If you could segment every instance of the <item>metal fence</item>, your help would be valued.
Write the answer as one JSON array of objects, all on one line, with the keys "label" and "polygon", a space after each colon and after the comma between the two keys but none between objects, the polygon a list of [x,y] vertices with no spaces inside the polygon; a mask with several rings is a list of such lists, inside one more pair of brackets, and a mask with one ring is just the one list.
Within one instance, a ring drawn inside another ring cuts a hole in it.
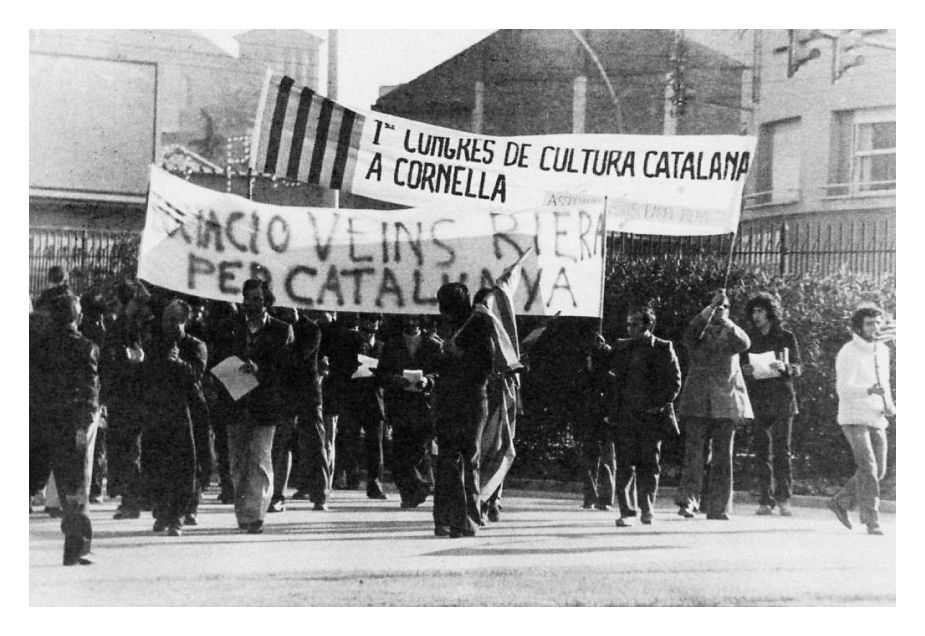
[{"label": "metal fence", "polygon": [[[743,221],[733,249],[733,263],[740,266],[758,267],[781,274],[811,274],[824,275],[844,270],[878,279],[895,275],[896,258],[895,215],[890,214],[876,217],[860,218],[829,218],[817,215],[786,219]],[[728,257],[731,236],[678,237],[625,234],[612,235],[608,243],[608,258],[612,262],[651,257],[673,258]]]},{"label": "metal fence", "polygon": [[116,277],[128,276],[133,278],[137,269],[137,259],[140,236],[137,232],[117,232],[101,230],[36,227],[31,227],[29,238],[30,295],[35,296],[48,286],[47,277],[49,267],[59,265],[67,272],[70,285],[74,292],[80,294],[94,286]]},{"label": "metal fence", "polygon": [[[738,265],[758,267],[779,273],[810,273],[823,275],[844,269],[878,278],[895,275],[895,219],[892,214],[877,218],[836,220],[814,217],[780,220],[743,222],[733,250],[733,262]],[[30,229],[30,294],[37,295],[47,284],[47,271],[54,264],[61,265],[68,273],[72,289],[78,294],[112,277],[133,276],[137,269],[139,233],[35,227]],[[672,258],[727,257],[729,250],[730,236],[680,237],[622,234],[612,234],[608,241],[608,258],[612,261],[653,257]]]}]

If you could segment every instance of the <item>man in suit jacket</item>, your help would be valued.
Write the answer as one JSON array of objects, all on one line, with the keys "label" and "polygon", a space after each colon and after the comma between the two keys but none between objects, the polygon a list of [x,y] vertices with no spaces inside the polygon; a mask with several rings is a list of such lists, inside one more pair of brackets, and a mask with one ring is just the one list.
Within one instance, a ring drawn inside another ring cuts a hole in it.
[{"label": "man in suit jacket", "polygon": [[[92,456],[99,415],[98,347],[77,331],[80,314],[79,300],[71,294],[63,294],[50,299],[47,306],[51,317],[50,330],[30,345],[30,392],[35,391],[35,396],[30,395],[30,405],[39,411],[31,424],[39,429],[30,433],[30,453],[42,453],[51,459],[47,462],[38,461],[37,465],[47,468],[49,462],[54,475],[63,512],[61,529],[65,536],[63,564],[67,566],[91,563],[86,557],[91,548],[92,528],[87,512],[92,466]],[[30,482],[42,481],[49,475],[45,470],[38,474],[30,474]]]},{"label": "man in suit jacket", "polygon": [[153,532],[167,531],[170,536],[181,536],[182,517],[194,509],[198,497],[196,448],[194,440],[193,419],[200,404],[204,403],[201,382],[207,361],[206,345],[200,340],[184,332],[191,312],[190,307],[184,300],[174,300],[163,310],[161,336],[155,340],[142,366],[145,390],[146,418],[142,451],[142,460],[149,478],[149,490],[155,520]]},{"label": "man in suit jacket", "polygon": [[228,442],[235,499],[235,512],[239,528],[253,534],[262,533],[264,518],[272,496],[273,482],[272,448],[275,428],[288,413],[286,406],[285,378],[289,371],[290,361],[290,348],[294,339],[292,327],[268,314],[267,309],[273,305],[275,299],[266,282],[260,279],[248,279],[243,286],[243,304],[244,320],[235,325],[236,332],[233,341],[233,354],[243,361],[241,371],[254,376],[259,384],[235,403],[235,420],[228,428]]},{"label": "man in suit jacket", "polygon": [[[689,352],[690,365],[687,378],[680,397],[679,412],[684,421],[685,447],[678,514],[687,518],[693,517],[696,509],[705,510],[708,519],[727,520],[732,503],[733,484],[732,465],[735,425],[743,420],[754,418],[740,365],[739,355],[751,346],[750,338],[741,328],[729,319],[729,301],[723,289],[714,295],[710,304],[694,317],[684,334],[684,342]],[[704,506],[700,501],[704,469],[704,443],[707,439],[713,445],[708,487],[709,499]]]},{"label": "man in suit jacket", "polygon": [[614,426],[617,461],[616,486],[620,515],[616,523],[618,527],[629,527],[637,514],[637,498],[641,523],[651,525],[660,471],[660,450],[663,439],[679,435],[673,404],[681,388],[681,374],[679,364],[671,342],[657,338],[652,333],[656,319],[652,307],[632,308],[627,317],[627,330],[629,338],[614,343],[610,366],[614,375],[613,391],[609,401],[611,420]]},{"label": "man in suit jacket", "polygon": [[[441,354],[440,345],[434,338],[422,332],[420,316],[406,315],[401,317],[402,331],[385,340],[377,371],[384,390],[386,415],[393,431],[393,478],[400,494],[402,508],[414,508],[426,499],[433,485],[433,474],[428,457],[428,450],[433,438],[433,426],[431,418],[430,395],[436,381],[436,369]],[[421,371],[420,381],[413,382],[404,375],[405,370]]]}]

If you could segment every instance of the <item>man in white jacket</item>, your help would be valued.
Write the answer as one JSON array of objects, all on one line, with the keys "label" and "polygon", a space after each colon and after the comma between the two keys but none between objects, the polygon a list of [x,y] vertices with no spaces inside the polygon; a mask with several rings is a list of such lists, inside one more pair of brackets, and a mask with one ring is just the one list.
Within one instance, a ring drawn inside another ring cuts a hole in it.
[{"label": "man in white jacket", "polygon": [[868,306],[857,309],[851,319],[853,339],[842,347],[836,358],[836,378],[839,403],[837,420],[852,449],[856,468],[855,474],[829,502],[829,507],[844,526],[852,528],[848,513],[857,503],[861,523],[865,524],[870,535],[883,535],[879,522],[879,503],[880,481],[886,474],[887,442],[886,434],[887,418],[895,413],[889,382],[890,356],[889,350],[879,337],[882,314],[879,308]]}]

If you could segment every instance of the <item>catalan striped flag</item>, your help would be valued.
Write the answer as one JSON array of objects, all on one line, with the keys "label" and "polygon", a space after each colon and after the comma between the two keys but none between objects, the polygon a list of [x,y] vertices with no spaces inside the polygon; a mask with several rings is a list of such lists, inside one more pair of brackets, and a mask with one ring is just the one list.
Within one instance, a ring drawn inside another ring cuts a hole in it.
[{"label": "catalan striped flag", "polygon": [[254,170],[261,173],[336,189],[350,190],[365,117],[318,94],[310,88],[296,86],[291,77],[268,74],[257,115],[257,132],[252,153]]}]

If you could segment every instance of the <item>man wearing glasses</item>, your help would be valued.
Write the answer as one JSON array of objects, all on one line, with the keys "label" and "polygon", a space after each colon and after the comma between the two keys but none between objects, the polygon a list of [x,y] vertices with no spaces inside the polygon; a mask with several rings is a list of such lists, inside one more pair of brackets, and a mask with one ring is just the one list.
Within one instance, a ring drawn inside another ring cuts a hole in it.
[{"label": "man wearing glasses", "polygon": [[[680,397],[679,412],[683,420],[686,435],[678,514],[690,519],[698,509],[714,520],[728,520],[732,502],[733,486],[732,464],[735,426],[742,419],[753,419],[753,413],[740,366],[739,355],[751,346],[750,338],[741,328],[729,319],[729,301],[723,289],[714,294],[710,304],[695,316],[684,333],[683,339],[689,353],[688,375]],[[712,446],[707,502],[700,501],[703,479],[705,441]]]},{"label": "man wearing glasses", "polygon": [[615,342],[610,364],[615,377],[614,393],[608,401],[615,433],[617,462],[616,481],[617,500],[620,508],[620,516],[615,523],[617,527],[631,526],[637,514],[637,499],[641,523],[648,525],[653,522],[653,512],[660,471],[660,452],[662,439],[679,435],[673,404],[681,388],[681,374],[678,361],[671,342],[657,338],[652,333],[655,323],[655,312],[650,306],[630,309],[626,324],[629,338]]}]

